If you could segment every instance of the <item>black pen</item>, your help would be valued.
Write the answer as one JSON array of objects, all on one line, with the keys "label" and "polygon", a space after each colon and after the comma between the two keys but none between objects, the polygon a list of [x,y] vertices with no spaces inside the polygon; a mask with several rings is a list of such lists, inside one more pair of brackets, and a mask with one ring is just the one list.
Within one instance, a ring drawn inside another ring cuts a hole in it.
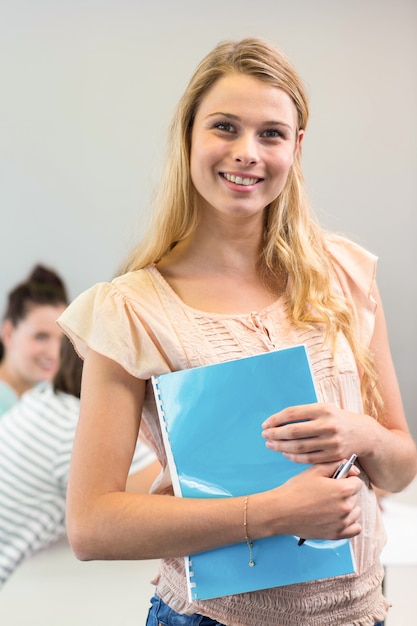
[{"label": "black pen", "polygon": [[[350,470],[354,464],[357,458],[357,454],[352,454],[348,461],[344,463],[342,462],[336,470],[332,477],[334,479],[341,479],[347,476]],[[298,541],[298,546],[302,546],[306,539],[300,537]]]}]

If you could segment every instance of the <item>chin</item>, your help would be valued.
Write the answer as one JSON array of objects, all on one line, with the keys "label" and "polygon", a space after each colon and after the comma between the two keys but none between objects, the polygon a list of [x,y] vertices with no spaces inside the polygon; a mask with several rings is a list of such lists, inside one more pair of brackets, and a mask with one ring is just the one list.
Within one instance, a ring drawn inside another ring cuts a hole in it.
[{"label": "chin", "polygon": [[56,373],[55,370],[54,372],[44,373],[43,375],[39,376],[37,381],[38,383],[45,382],[51,382],[53,379]]}]

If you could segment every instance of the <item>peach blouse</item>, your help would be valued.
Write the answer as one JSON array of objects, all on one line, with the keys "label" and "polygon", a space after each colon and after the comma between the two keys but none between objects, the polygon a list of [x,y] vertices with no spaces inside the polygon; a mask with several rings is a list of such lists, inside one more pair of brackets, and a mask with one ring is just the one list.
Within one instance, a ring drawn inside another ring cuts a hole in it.
[{"label": "peach blouse", "polygon": [[[156,493],[173,493],[155,404],[149,379],[153,375],[252,355],[261,352],[303,343],[308,348],[320,401],[331,403],[357,413],[363,412],[358,373],[352,353],[344,336],[339,336],[336,357],[323,344],[323,329],[319,324],[313,329],[296,329],[288,319],[285,294],[265,309],[247,314],[215,314],[193,309],[181,300],[153,265],[114,279],[111,283],[99,283],[79,296],[60,317],[59,324],[71,338],[82,357],[88,347],[114,360],[134,376],[148,381],[141,429],[155,450],[164,470],[154,487]],[[362,470],[361,475],[364,485],[360,495],[362,533],[352,540],[358,573],[352,575],[190,603],[188,599],[183,558],[163,559],[155,584],[158,595],[179,613],[202,613],[228,626],[348,626],[373,626],[376,621],[384,619],[388,606],[381,589],[383,570],[379,558],[385,539],[377,501],[366,474]],[[368,345],[372,337],[376,305],[370,294],[375,275],[376,258],[358,245],[340,237],[333,236],[328,239],[328,249],[335,271],[335,288],[345,295],[353,305],[362,340]]]}]

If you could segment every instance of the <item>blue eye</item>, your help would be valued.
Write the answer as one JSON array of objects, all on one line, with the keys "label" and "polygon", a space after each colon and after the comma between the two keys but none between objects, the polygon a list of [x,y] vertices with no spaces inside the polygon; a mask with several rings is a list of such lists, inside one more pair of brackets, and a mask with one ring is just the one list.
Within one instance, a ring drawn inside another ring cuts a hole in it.
[{"label": "blue eye", "polygon": [[281,138],[283,137],[283,133],[275,129],[267,129],[269,130],[265,130],[262,134],[262,136],[269,138]]},{"label": "blue eye", "polygon": [[216,128],[222,131],[228,132],[232,132],[235,130],[232,124],[228,122],[219,122],[215,124],[215,128]]}]

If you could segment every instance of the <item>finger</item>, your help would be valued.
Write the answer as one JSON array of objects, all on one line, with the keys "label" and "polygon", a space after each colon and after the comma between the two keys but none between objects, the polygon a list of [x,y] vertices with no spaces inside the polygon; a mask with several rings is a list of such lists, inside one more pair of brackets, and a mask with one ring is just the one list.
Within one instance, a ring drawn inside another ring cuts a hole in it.
[{"label": "finger", "polygon": [[299,420],[295,422],[290,422],[277,427],[265,428],[262,432],[262,436],[266,439],[272,441],[289,441],[310,439],[311,438],[321,436],[321,430],[317,425],[317,420],[314,424],[310,421],[304,420]]},{"label": "finger", "polygon": [[[306,471],[314,471],[318,474],[333,479],[336,471],[342,463],[346,462],[346,459],[336,462],[321,462],[316,464],[312,467]],[[350,487],[355,490],[352,493],[359,491],[362,486],[362,482],[359,478],[360,470],[357,466],[353,465],[347,477],[344,479],[345,483],[344,483],[347,488]]]},{"label": "finger", "polygon": [[351,524],[346,526],[339,534],[338,538],[341,539],[347,539],[352,538],[360,534],[362,530],[361,524],[357,521],[356,521]]},{"label": "finger", "polygon": [[263,422],[262,426],[264,429],[269,428],[281,427],[294,422],[301,422],[314,418],[309,415],[315,415],[317,411],[318,405],[316,404],[312,404],[310,405],[301,405],[289,407],[270,416]]},{"label": "finger", "polygon": [[324,462],[318,463],[307,469],[306,471],[313,472],[321,476],[325,477],[332,478],[336,470],[340,466],[340,462]]}]

